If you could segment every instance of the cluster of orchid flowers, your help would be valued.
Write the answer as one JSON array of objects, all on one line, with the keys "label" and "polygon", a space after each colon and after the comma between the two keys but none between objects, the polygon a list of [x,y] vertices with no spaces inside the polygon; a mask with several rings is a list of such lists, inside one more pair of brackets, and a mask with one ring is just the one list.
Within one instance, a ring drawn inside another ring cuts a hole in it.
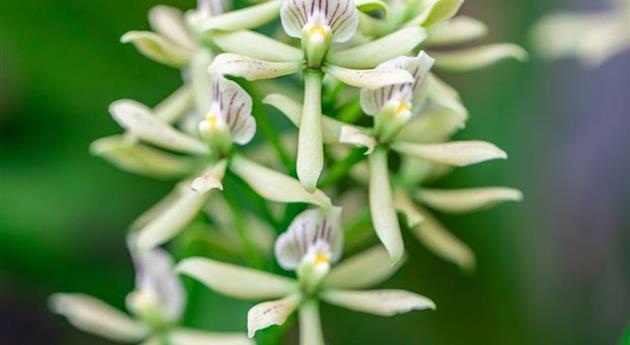
[{"label": "cluster of orchid flowers", "polygon": [[[56,294],[50,299],[53,310],[64,315],[78,328],[116,340],[149,344],[251,344],[256,331],[283,323],[297,310],[301,344],[325,344],[318,311],[321,301],[358,311],[387,316],[410,311],[436,308],[431,299],[403,290],[363,290],[389,278],[404,260],[404,247],[398,213],[402,214],[406,225],[430,250],[468,271],[474,267],[474,256],[468,247],[445,229],[424,207],[454,213],[471,211],[503,201],[521,199],[520,191],[502,187],[444,190],[417,187],[456,167],[507,157],[505,152],[488,142],[447,140],[467,122],[468,114],[457,92],[432,73],[432,69],[463,71],[483,67],[506,58],[525,59],[526,53],[514,44],[496,44],[464,49],[442,49],[479,39],[487,32],[485,25],[469,17],[455,16],[463,0],[285,0],[273,0],[229,12],[223,0],[199,0],[197,9],[185,13],[173,8],[157,5],[148,15],[153,31],[131,31],[121,41],[133,43],[146,57],[182,70],[183,86],[153,109],[132,100],[118,100],[109,107],[113,117],[126,133],[94,141],[91,151],[127,171],[164,179],[182,178],[172,192],[133,223],[128,243],[137,271],[136,289],[126,298],[131,317],[91,297],[79,294]],[[252,307],[247,314],[247,335],[209,333],[179,326],[185,303],[184,291],[176,273],[192,277],[219,293],[242,299],[267,300]],[[175,265],[161,246],[186,229],[204,212],[220,230],[204,232],[208,240],[257,268],[249,268],[204,257],[187,258]],[[298,128],[297,140],[292,133],[278,134],[270,125],[268,114],[253,108],[265,106],[254,96],[267,90],[262,102],[276,109]],[[239,184],[257,198],[258,211],[251,215],[239,203],[238,191],[222,190],[226,179]],[[294,101],[289,83],[248,82],[296,74],[303,80],[303,102]],[[268,23],[280,16],[283,31],[275,39],[250,30]],[[280,272],[272,273],[262,261],[272,253],[281,269],[295,272],[295,280]],[[258,126],[268,144],[242,148],[253,140]],[[344,249],[370,248],[340,262]],[[357,124],[364,113],[373,119],[371,127]],[[397,169],[389,168],[390,155],[400,158]],[[343,188],[342,179],[365,188]],[[238,83],[226,77],[243,77]],[[373,232],[381,243],[374,245]]]}]

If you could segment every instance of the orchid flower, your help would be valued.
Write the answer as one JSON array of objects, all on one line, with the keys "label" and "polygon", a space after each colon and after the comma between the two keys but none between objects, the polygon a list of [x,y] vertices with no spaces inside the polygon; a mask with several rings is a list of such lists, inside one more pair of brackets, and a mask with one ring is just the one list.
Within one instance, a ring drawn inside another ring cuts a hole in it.
[{"label": "orchid flower", "polygon": [[[255,122],[251,114],[252,98],[236,83],[215,74],[211,78],[211,87],[206,115],[198,119],[198,136],[189,135],[171,126],[155,116],[149,108],[135,101],[123,100],[112,103],[110,110],[115,120],[135,138],[129,145],[108,138],[102,139],[93,144],[93,151],[108,151],[109,158],[120,167],[151,174],[157,172],[171,176],[183,175],[195,177],[184,179],[166,199],[136,225],[138,236],[137,245],[142,249],[152,248],[172,238],[188,224],[206,204],[212,191],[223,189],[222,180],[227,169],[241,178],[266,199],[278,202],[303,202],[330,208],[330,199],[318,189],[314,193],[306,192],[297,180],[253,162],[232,150],[233,145],[244,145],[251,141],[256,131]],[[187,156],[175,155],[137,142],[137,140],[171,151],[182,153]]]},{"label": "orchid flower", "polygon": [[425,31],[419,27],[407,28],[376,41],[346,50],[336,50],[331,44],[348,41],[356,33],[359,17],[353,0],[283,0],[280,15],[284,31],[290,36],[301,40],[301,50],[263,36],[249,32],[240,32],[224,35],[218,45],[228,53],[219,55],[210,66],[211,71],[242,77],[251,80],[267,79],[292,74],[301,71],[304,78],[304,105],[299,128],[298,146],[296,168],[298,177],[307,190],[314,191],[324,165],[322,143],[323,139],[321,113],[321,92],[323,75],[327,74],[349,85],[372,89],[411,81],[412,77],[406,71],[399,69],[352,69],[342,62],[368,58],[374,66],[383,61],[407,53],[419,44],[426,36]]},{"label": "orchid flower", "polygon": [[598,66],[620,53],[630,49],[630,0],[613,0],[609,9],[601,12],[591,13],[563,12],[553,13],[544,17],[537,23],[532,32],[532,37],[539,54],[544,57],[551,59],[566,57],[575,57],[585,64],[592,66]]},{"label": "orchid flower", "polygon": [[136,289],[127,296],[127,306],[133,316],[128,315],[93,297],[78,293],[56,293],[49,298],[52,311],[64,316],[76,327],[84,331],[116,341],[126,343],[159,344],[166,343],[176,345],[247,345],[252,343],[245,335],[234,333],[217,333],[188,329],[178,325],[183,313],[186,301],[182,284],[173,271],[173,261],[167,253],[160,249],[132,253],[136,272]]},{"label": "orchid flower", "polygon": [[395,272],[398,266],[389,264],[386,251],[377,246],[340,263],[332,268],[341,259],[343,244],[343,234],[340,222],[340,207],[327,210],[315,209],[306,210],[295,218],[286,232],[277,239],[275,246],[275,257],[282,268],[296,272],[297,280],[220,262],[205,258],[188,258],[178,264],[176,270],[201,282],[209,288],[230,296],[243,299],[275,299],[260,303],[250,309],[247,316],[248,334],[252,338],[257,331],[273,325],[282,325],[292,313],[298,310],[300,326],[300,344],[318,345],[325,344],[320,322],[319,305],[322,301],[357,311],[389,316],[414,310],[435,309],[434,303],[427,298],[404,290],[359,290],[382,282]]},{"label": "orchid flower", "polygon": [[[428,0],[410,1],[394,1],[389,8],[389,15],[380,19],[361,14],[359,30],[365,35],[377,39],[386,35],[390,35],[395,30],[401,27],[418,27],[426,29],[427,37],[421,44],[421,49],[426,49],[435,60],[435,69],[453,72],[462,72],[479,69],[510,58],[522,61],[527,59],[528,55],[520,46],[509,43],[498,43],[472,47],[450,49],[451,47],[472,42],[485,36],[488,30],[485,24],[473,18],[461,15],[455,16],[465,0]],[[463,116],[467,116],[467,111],[458,99],[452,95],[452,88],[431,73],[428,83],[432,85],[430,93],[439,93],[431,96],[456,109]],[[372,61],[361,59],[349,60],[341,57],[337,62],[343,63],[352,68],[364,68],[371,65]],[[433,51],[432,48],[439,48],[439,51]],[[448,90],[450,92],[439,92]]]},{"label": "orchid flower", "polygon": [[[498,158],[506,158],[506,153],[490,143],[478,141],[465,141],[442,143],[448,136],[429,143],[419,143],[417,138],[422,138],[422,131],[434,136],[444,130],[449,134],[462,127],[466,118],[458,111],[448,106],[444,106],[440,99],[434,101],[430,95],[429,71],[434,61],[424,52],[420,52],[417,57],[399,57],[380,64],[375,70],[392,67],[404,69],[414,76],[413,82],[379,88],[374,90],[361,89],[361,107],[366,114],[374,116],[374,128],[370,129],[346,125],[325,116],[323,123],[329,128],[328,132],[338,135],[327,138],[329,143],[343,143],[366,147],[369,155],[369,196],[372,221],[377,235],[389,253],[393,263],[397,262],[403,257],[404,249],[399,223],[396,213],[397,207],[391,188],[387,158],[389,149],[395,151],[404,156],[450,166],[464,166]],[[299,117],[299,105],[280,95],[269,95],[265,103],[275,106],[297,124]],[[427,99],[434,109],[440,109],[436,116],[418,116]]]}]

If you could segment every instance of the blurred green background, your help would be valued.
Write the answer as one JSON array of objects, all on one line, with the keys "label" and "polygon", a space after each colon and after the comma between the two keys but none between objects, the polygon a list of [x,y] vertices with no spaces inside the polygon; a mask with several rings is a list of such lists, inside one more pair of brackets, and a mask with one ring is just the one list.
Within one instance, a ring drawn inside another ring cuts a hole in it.
[{"label": "blurred green background", "polygon": [[[534,58],[527,63],[506,62],[474,73],[443,76],[460,90],[473,118],[458,138],[491,140],[510,154],[510,159],[457,170],[439,184],[450,187],[505,185],[522,189],[525,201],[463,216],[439,218],[459,237],[465,240],[477,254],[478,268],[473,276],[464,276],[453,266],[433,256],[411,238],[407,241],[409,261],[386,286],[407,288],[431,297],[439,305],[436,312],[417,312],[386,319],[325,306],[323,310],[323,326],[330,344],[550,344],[593,345],[617,343],[628,321],[630,308],[630,199],[630,58],[626,52],[597,69],[588,69],[572,61],[542,62]],[[0,4],[0,344],[110,344],[104,340],[78,331],[46,309],[46,296],[55,291],[86,292],[123,309],[125,296],[133,287],[133,272],[124,242],[125,229],[135,217],[169,190],[171,184],[127,174],[88,154],[89,143],[98,137],[121,132],[107,112],[108,103],[120,98],[132,98],[153,106],[180,84],[178,72],[143,58],[132,46],[119,44],[118,38],[129,29],[147,29],[146,12],[158,2],[191,9],[193,1],[110,0],[106,1],[64,0],[2,0]],[[461,11],[489,23],[492,32],[487,41],[511,41],[529,47],[526,32],[541,14],[560,8],[598,9],[605,5],[601,0],[557,1],[533,0],[468,0]],[[211,330],[243,330],[246,312],[250,304],[224,298],[195,286],[186,323]]]}]

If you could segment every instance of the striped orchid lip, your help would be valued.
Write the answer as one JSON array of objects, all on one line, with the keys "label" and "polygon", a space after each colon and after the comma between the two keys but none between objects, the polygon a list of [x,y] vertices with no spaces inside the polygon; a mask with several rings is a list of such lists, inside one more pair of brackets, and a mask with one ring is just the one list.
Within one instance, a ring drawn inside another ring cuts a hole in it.
[{"label": "striped orchid lip", "polygon": [[341,257],[343,244],[343,235],[341,229],[340,216],[341,208],[335,207],[327,211],[320,209],[312,209],[303,212],[294,219],[287,231],[280,236],[276,242],[275,247],[275,255],[281,267],[288,270],[293,270],[303,263],[311,264],[316,267],[324,265],[327,266],[337,261]]},{"label": "striped orchid lip", "polygon": [[232,141],[240,145],[243,145],[251,141],[256,131],[256,122],[251,114],[252,106],[252,98],[236,83],[216,74],[212,74],[212,91],[210,108],[205,118],[199,124],[199,130],[203,133],[213,133],[221,130],[227,126],[232,137]]},{"label": "striped orchid lip", "polygon": [[372,116],[377,115],[383,108],[387,104],[393,104],[396,114],[416,114],[422,105],[428,78],[428,73],[435,60],[422,50],[417,57],[399,57],[385,62],[376,67],[376,69],[388,69],[392,68],[405,70],[413,76],[414,81],[410,83],[404,83],[391,85],[373,90],[361,89],[360,101],[363,111]]},{"label": "striped orchid lip", "polygon": [[358,14],[353,0],[284,0],[281,9],[281,19],[284,30],[291,36],[297,38],[301,38],[303,33],[322,36],[332,35],[332,40],[336,42],[344,42],[349,40],[356,32],[358,26],[359,20]]}]

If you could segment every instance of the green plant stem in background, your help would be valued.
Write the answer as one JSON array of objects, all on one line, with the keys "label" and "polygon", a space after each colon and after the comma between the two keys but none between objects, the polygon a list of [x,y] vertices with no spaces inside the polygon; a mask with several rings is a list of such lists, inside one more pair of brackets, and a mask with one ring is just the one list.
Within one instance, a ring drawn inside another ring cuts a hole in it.
[{"label": "green plant stem in background", "polygon": [[269,141],[277,153],[282,163],[291,176],[296,176],[295,166],[295,162],[286,150],[280,140],[281,136],[278,135],[278,131],[273,127],[273,125],[265,113],[261,110],[264,105],[259,101],[263,98],[258,93],[256,88],[247,83],[241,83],[244,89],[252,96],[253,102],[252,114],[256,120],[257,127],[263,135],[266,141]]},{"label": "green plant stem in background", "polygon": [[263,269],[265,265],[261,255],[253,244],[246,228],[245,229],[244,217],[241,206],[239,204],[238,200],[230,193],[225,193],[224,191],[223,195],[230,208],[234,225],[242,242],[247,259],[252,267]]},{"label": "green plant stem in background", "polygon": [[337,182],[338,180],[347,175],[347,174],[354,165],[364,160],[366,156],[365,155],[365,148],[354,148],[344,159],[337,162],[331,167],[329,171],[319,184],[320,188],[325,188],[331,186]]},{"label": "green plant stem in background", "polygon": [[351,102],[342,108],[339,112],[338,119],[343,122],[350,123],[356,123],[360,119],[363,114],[361,110],[360,103],[358,102]]}]

